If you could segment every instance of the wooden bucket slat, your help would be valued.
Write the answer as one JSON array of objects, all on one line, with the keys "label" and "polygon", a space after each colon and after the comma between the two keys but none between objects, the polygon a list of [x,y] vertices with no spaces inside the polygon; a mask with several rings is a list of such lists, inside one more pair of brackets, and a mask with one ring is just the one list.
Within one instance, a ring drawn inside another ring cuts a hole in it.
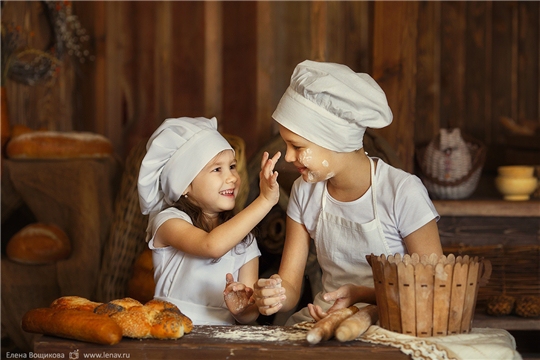
[{"label": "wooden bucket slat", "polygon": [[387,301],[386,296],[386,290],[384,284],[384,277],[383,264],[380,257],[372,256],[372,270],[373,270],[377,304],[378,308],[379,319],[381,327],[386,329],[390,329],[388,311]]},{"label": "wooden bucket slat", "polygon": [[461,264],[461,257],[456,258],[456,263],[454,266],[453,280],[450,304],[450,308],[448,330],[449,335],[461,333],[461,322],[463,311],[463,307],[465,295],[468,268],[468,264]]},{"label": "wooden bucket slat", "polygon": [[411,263],[407,265],[403,262],[397,264],[399,287],[399,295],[401,311],[401,316],[402,332],[407,335],[416,336],[416,313],[415,290],[415,285],[414,268]]},{"label": "wooden bucket slat", "polygon": [[415,270],[416,305],[416,328],[418,337],[428,337],[432,336],[433,320],[433,267],[429,264],[425,265],[421,264],[416,265]]},{"label": "wooden bucket slat", "polygon": [[434,285],[434,315],[433,336],[443,336],[447,335],[448,325],[448,319],[450,304],[450,298],[452,282],[453,269],[453,265],[450,264],[438,263],[435,268]]},{"label": "wooden bucket slat", "polygon": [[461,327],[461,333],[469,333],[471,328],[472,323],[471,320],[475,305],[474,303],[476,292],[478,272],[478,263],[473,261],[469,264],[469,268],[467,280],[465,297],[464,304]]},{"label": "wooden bucket slat", "polygon": [[399,293],[397,271],[397,267],[395,263],[386,262],[384,265],[384,276],[385,282],[386,294],[388,305],[388,310],[390,330],[396,332],[401,333],[401,319],[399,307]]}]

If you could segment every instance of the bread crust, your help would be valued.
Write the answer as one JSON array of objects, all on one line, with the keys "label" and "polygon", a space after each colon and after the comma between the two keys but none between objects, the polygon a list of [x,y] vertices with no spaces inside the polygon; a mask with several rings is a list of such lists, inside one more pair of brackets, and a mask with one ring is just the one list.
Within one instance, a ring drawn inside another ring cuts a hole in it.
[{"label": "bread crust", "polygon": [[45,334],[95,343],[113,345],[121,341],[122,335],[122,330],[118,324],[106,316],[95,314],[92,312],[83,310],[65,309],[37,308],[29,311],[23,316],[22,323],[23,330],[28,332]]},{"label": "bread crust", "polygon": [[66,309],[77,310],[89,311],[93,312],[95,308],[101,305],[103,303],[93,302],[83,297],[75,296],[65,296],[55,300],[51,303],[50,308],[60,310]]},{"label": "bread crust", "polygon": [[[160,300],[153,300],[144,305],[136,300],[128,298],[114,300],[108,303],[93,302],[84,298],[76,296],[67,296],[56,299],[52,302],[49,308],[32,310],[27,313],[23,321],[25,331],[41,333],[87,341],[105,343],[113,341],[105,332],[112,331],[114,336],[115,329],[111,327],[110,322],[116,324],[120,330],[120,336],[135,338],[177,339],[192,330],[192,321],[179,310],[174,304]],[[76,321],[78,316],[85,325],[83,326]],[[101,320],[105,322],[102,327],[99,322]],[[47,325],[48,321],[52,321],[52,325]],[[86,332],[85,327],[91,327]]]},{"label": "bread crust", "polygon": [[45,158],[52,159],[81,158],[100,158],[110,156],[113,151],[111,142],[105,137],[96,133],[84,132],[35,131],[26,133],[13,138],[7,145],[6,152],[8,157],[14,159],[41,159]]},{"label": "bread crust", "polygon": [[181,316],[182,323],[184,328],[184,333],[188,333],[192,331],[193,325],[191,319],[185,315],[179,310],[177,306],[169,302],[162,300],[157,299],[153,299],[146,303],[145,302],[145,306],[153,308],[156,310],[161,311],[175,312]]}]

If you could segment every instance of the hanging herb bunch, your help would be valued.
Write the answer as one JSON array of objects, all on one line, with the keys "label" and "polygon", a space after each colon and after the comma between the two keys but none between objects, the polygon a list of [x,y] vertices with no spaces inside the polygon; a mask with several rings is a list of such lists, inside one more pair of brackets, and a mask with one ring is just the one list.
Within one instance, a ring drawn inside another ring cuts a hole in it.
[{"label": "hanging herb bunch", "polygon": [[2,67],[2,85],[5,85],[8,78],[17,82],[28,85],[36,85],[48,81],[58,73],[62,64],[62,59],[65,53],[78,58],[79,62],[93,61],[94,57],[85,46],[90,38],[86,31],[81,25],[77,16],[72,13],[71,1],[42,1],[47,19],[51,27],[51,43],[45,51],[28,47],[28,38],[33,36],[33,32],[27,33],[23,32],[20,26],[2,24],[2,41],[1,45]]}]

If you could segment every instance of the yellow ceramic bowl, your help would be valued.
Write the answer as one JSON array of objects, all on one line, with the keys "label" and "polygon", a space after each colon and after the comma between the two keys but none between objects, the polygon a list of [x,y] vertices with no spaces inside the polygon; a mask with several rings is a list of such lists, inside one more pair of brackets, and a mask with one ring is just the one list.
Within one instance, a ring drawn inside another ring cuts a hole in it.
[{"label": "yellow ceramic bowl", "polygon": [[498,168],[498,173],[500,176],[509,177],[519,178],[526,177],[532,177],[534,172],[534,167],[532,166],[501,166],[499,167]]},{"label": "yellow ceramic bowl", "polygon": [[498,176],[495,180],[495,184],[497,188],[503,195],[505,200],[512,200],[516,201],[521,200],[528,200],[530,196],[535,190],[537,188],[538,182],[537,178],[533,177],[510,177]]}]

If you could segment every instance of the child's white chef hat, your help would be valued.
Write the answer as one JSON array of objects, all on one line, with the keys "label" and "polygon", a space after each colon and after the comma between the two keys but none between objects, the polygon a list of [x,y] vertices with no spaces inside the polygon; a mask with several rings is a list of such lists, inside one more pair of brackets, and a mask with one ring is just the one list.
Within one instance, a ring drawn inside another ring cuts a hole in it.
[{"label": "child's white chef hat", "polygon": [[217,122],[216,118],[209,119],[201,117],[193,118],[184,117],[165,120],[152,135],[146,145],[147,152],[142,162],[138,179],[138,191],[141,210],[144,215],[161,211],[166,204],[171,205],[175,203],[207,163],[223,150],[233,150],[231,146],[227,141],[217,130]]},{"label": "child's white chef hat", "polygon": [[272,117],[280,124],[293,132],[322,147],[339,152],[351,152],[363,147],[363,138],[366,128],[381,128],[390,124],[392,120],[392,113],[383,90],[368,74],[354,72],[348,66],[332,63],[316,62],[307,60],[297,65],[291,77],[290,85],[281,99]]}]

